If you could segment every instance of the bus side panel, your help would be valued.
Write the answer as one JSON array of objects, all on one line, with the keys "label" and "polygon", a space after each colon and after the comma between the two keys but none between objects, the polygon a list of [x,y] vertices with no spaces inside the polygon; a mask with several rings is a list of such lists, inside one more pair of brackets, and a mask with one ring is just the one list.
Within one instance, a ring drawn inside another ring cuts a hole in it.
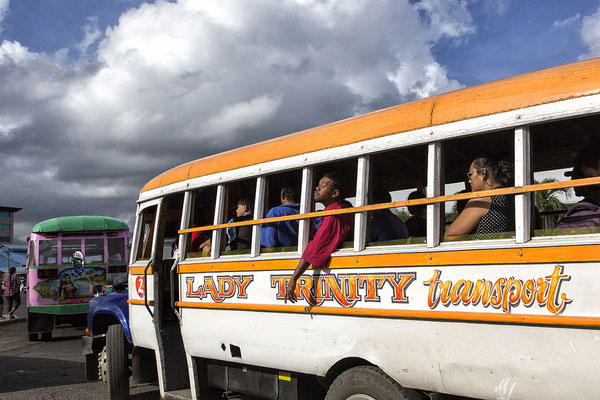
[{"label": "bus side panel", "polygon": [[[358,357],[380,367],[404,386],[426,390],[482,398],[565,398],[569,397],[590,398],[600,391],[596,373],[600,365],[600,292],[588,284],[595,279],[598,263],[589,263],[441,266],[354,268],[310,271],[299,281],[301,298],[296,305],[283,303],[285,280],[292,271],[255,271],[202,273],[202,265],[185,267],[180,279],[182,300],[182,333],[187,353],[195,356],[319,375],[324,375],[333,364],[345,358]],[[309,306],[305,298],[312,297],[319,305]],[[479,281],[479,295],[473,295]]]},{"label": "bus side panel", "polygon": [[[360,357],[378,366],[404,386],[431,391],[480,398],[495,398],[501,395],[513,399],[545,398],[550,399],[579,398],[591,398],[600,391],[597,372],[600,367],[599,331],[559,328],[401,320],[253,312],[185,309],[183,314],[184,322],[182,327],[186,351],[193,356],[294,371],[310,374],[323,375],[338,360],[349,357]],[[239,347],[239,358],[231,349],[231,345]]]},{"label": "bus side panel", "polygon": [[146,280],[147,288],[144,284],[144,275],[130,275],[128,284],[129,303],[129,321],[133,343],[137,346],[157,350],[154,322],[152,317],[144,304],[145,292],[147,290],[147,299],[150,310],[154,312],[153,300],[154,300],[153,290],[154,284],[154,278],[152,274],[146,275]]}]

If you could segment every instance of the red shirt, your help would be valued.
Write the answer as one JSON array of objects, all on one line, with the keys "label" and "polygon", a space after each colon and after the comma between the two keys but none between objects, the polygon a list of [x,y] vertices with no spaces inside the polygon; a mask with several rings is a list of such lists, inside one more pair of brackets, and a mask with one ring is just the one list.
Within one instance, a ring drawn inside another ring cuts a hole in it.
[{"label": "red shirt", "polygon": [[11,275],[10,274],[6,274],[4,278],[4,282],[5,290],[4,295],[8,297],[14,295],[15,293],[19,293],[20,283],[21,283],[19,278],[16,273]]},{"label": "red shirt", "polygon": [[[353,214],[340,214],[342,215],[328,216],[324,217],[322,222],[317,230],[314,238],[308,244],[302,255],[302,259],[308,262],[314,266],[320,268],[326,265],[332,253],[349,235],[352,230],[352,226]],[[325,208],[325,210],[331,210],[345,208],[343,200],[338,200]]]}]

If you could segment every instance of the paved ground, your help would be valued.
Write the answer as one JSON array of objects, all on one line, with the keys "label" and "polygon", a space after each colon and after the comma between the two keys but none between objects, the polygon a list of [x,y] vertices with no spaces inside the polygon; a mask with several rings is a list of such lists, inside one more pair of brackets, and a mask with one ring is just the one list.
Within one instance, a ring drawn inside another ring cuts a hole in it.
[{"label": "paved ground", "polygon": [[[83,399],[98,400],[107,398],[105,385],[99,381],[88,382],[84,374],[84,358],[81,354],[81,337],[83,330],[70,327],[57,328],[51,341],[28,341],[26,317],[28,308],[23,304],[16,314],[19,318],[15,320],[0,320],[0,400],[60,400]],[[159,399],[156,386],[141,386],[131,389],[131,399]]]}]

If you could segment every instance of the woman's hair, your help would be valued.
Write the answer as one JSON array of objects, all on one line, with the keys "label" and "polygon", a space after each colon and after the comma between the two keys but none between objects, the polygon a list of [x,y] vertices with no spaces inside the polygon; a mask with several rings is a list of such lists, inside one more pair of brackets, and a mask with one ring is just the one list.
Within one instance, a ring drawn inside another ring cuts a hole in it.
[{"label": "woman's hair", "polygon": [[10,267],[9,270],[9,274],[11,275],[15,274],[16,270],[16,267]]},{"label": "woman's hair", "polygon": [[493,156],[489,156],[485,157],[476,158],[473,162],[478,174],[484,167],[491,175],[491,176],[496,183],[500,183],[503,187],[512,186],[513,178],[513,165],[512,163]]}]

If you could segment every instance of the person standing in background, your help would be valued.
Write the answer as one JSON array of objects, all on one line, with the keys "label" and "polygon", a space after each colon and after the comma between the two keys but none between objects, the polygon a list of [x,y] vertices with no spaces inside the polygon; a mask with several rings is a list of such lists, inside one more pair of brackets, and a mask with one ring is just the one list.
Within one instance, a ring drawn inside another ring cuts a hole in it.
[{"label": "person standing in background", "polygon": [[19,289],[20,289],[20,280],[16,273],[16,267],[10,267],[9,272],[4,278],[5,295],[7,299],[9,312],[8,313],[10,319],[15,319],[14,313],[20,305],[21,301]]}]

